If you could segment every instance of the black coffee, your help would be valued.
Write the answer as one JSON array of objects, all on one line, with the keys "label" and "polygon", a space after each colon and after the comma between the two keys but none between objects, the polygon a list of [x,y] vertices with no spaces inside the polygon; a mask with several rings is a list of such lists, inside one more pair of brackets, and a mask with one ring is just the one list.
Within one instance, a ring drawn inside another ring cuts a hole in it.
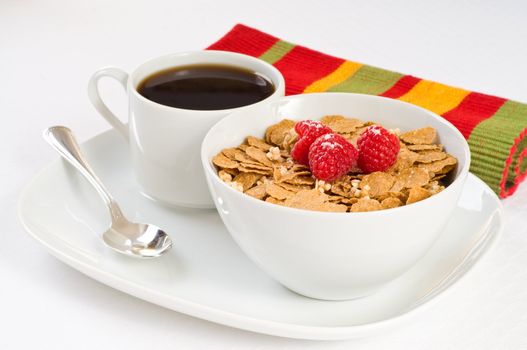
[{"label": "black coffee", "polygon": [[251,71],[236,67],[224,65],[212,65],[208,64],[177,67],[158,72],[144,79],[139,85],[137,90],[141,95],[150,100],[168,106],[193,110],[217,110],[234,108],[249,105],[261,101],[274,93],[275,87],[269,80]]}]

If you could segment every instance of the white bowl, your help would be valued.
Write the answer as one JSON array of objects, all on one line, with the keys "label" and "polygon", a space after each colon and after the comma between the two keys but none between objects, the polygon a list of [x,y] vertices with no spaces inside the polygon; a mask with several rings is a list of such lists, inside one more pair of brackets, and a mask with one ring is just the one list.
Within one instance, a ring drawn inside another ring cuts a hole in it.
[{"label": "white bowl", "polygon": [[[462,135],[454,126],[434,113],[407,103],[382,97],[344,93],[322,93],[291,96],[257,107],[230,114],[212,127],[203,141],[201,152],[202,161],[209,188],[218,211],[226,227],[241,249],[263,270],[276,280],[295,292],[309,297],[328,300],[340,300],[356,298],[371,294],[412,267],[431,247],[446,224],[457,202],[468,173],[470,158],[468,144]],[[406,206],[380,211],[356,213],[339,213],[317,212],[285,207],[258,200],[235,190],[220,180],[210,159],[224,148],[238,146],[248,134],[262,137],[267,127],[285,118],[296,120],[317,119],[330,114],[337,114],[378,122],[388,128],[398,128],[403,131],[429,126],[436,128],[440,141],[447,151],[458,159],[455,180],[442,192],[422,201]]]}]

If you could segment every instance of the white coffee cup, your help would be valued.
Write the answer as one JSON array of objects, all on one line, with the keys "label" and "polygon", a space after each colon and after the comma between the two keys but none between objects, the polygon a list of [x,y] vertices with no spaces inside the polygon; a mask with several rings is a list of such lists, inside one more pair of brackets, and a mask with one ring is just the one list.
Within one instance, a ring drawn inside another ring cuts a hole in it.
[{"label": "white coffee cup", "polygon": [[[236,53],[210,50],[179,53],[158,57],[143,63],[130,74],[118,68],[110,67],[102,68],[93,74],[89,82],[88,93],[90,100],[102,116],[129,141],[132,163],[136,174],[136,178],[142,193],[151,198],[165,204],[197,208],[210,208],[214,207],[206,182],[200,160],[200,145],[205,135],[211,126],[231,112],[255,106],[284,96],[285,90],[284,78],[278,70],[268,63],[253,57]],[[223,64],[247,69],[262,75],[271,81],[275,87],[274,93],[260,102],[250,105],[231,109],[215,110],[192,110],[170,107],[149,100],[138,93],[137,88],[144,79],[155,73],[169,68],[195,64]],[[126,89],[129,100],[129,121],[128,126],[114,115],[101,99],[98,89],[98,80],[105,77],[115,78]]]}]

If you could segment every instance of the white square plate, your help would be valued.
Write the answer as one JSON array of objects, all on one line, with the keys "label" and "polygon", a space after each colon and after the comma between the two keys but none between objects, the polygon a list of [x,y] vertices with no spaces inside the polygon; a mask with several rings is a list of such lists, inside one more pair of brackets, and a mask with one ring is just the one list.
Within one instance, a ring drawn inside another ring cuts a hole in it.
[{"label": "white square plate", "polygon": [[131,173],[126,144],[115,131],[102,134],[83,144],[82,148],[93,167],[111,192],[121,204],[126,216],[135,221],[154,223],[166,229],[174,241],[174,247],[166,256],[151,260],[136,260],[118,254],[105,247],[99,238],[109,223],[109,217],[96,193],[73,168],[59,160],[46,167],[25,189],[20,199],[18,209],[20,220],[28,232],[57,258],[88,276],[119,290],[170,309],[214,322],[255,332],[286,337],[310,339],[340,339],[366,336],[409,320],[413,314],[423,311],[470,271],[473,266],[495,243],[502,231],[503,223],[501,204],[497,197],[481,180],[470,174],[456,210],[442,235],[425,257],[409,271],[374,295],[350,301],[331,302],[306,298],[287,290],[262,272],[245,256],[230,237],[215,210],[172,209],[160,206],[139,194]]}]

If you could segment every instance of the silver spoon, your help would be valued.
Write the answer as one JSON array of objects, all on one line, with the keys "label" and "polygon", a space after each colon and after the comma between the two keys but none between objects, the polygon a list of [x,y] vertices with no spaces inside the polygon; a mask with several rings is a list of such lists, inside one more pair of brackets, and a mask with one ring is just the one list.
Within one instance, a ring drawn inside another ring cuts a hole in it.
[{"label": "silver spoon", "polygon": [[172,239],[162,230],[153,224],[134,223],[127,220],[116,202],[106,189],[99,178],[95,174],[82,154],[78,145],[70,129],[62,126],[54,126],[45,130],[43,134],[44,139],[64,158],[78,170],[83,174],[86,179],[92,184],[103,199],[109,210],[111,217],[111,223],[110,227],[103,235],[103,240],[107,246],[120,253],[130,256],[141,258],[148,258],[157,257],[168,251],[172,245]]}]

